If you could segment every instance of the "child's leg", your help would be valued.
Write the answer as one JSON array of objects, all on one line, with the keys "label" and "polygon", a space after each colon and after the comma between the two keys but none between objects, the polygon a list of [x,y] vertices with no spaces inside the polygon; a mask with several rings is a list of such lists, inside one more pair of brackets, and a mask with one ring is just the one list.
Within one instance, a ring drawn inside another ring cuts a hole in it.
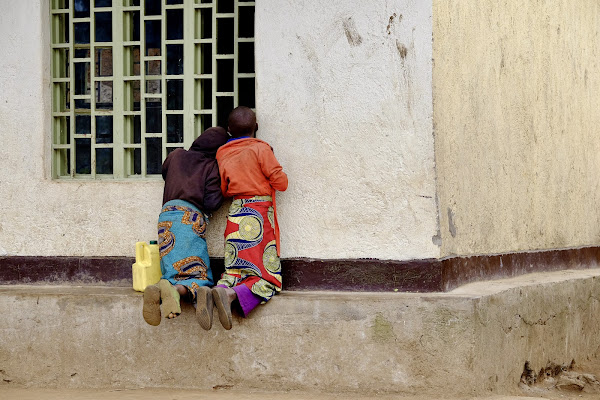
[{"label": "child's leg", "polygon": [[250,314],[249,313],[264,301],[262,298],[255,294],[245,285],[241,284],[233,288],[242,310],[243,316],[246,317]]}]

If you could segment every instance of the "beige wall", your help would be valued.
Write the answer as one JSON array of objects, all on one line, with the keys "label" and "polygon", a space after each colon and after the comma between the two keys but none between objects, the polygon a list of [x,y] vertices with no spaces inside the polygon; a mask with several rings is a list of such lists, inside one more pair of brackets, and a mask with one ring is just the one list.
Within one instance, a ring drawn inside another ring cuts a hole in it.
[{"label": "beige wall", "polygon": [[591,0],[529,1],[435,0],[433,8],[434,66],[433,70],[435,147],[442,243],[442,255],[490,253],[596,245],[600,244],[600,77],[599,2]]},{"label": "beige wall", "polygon": [[[256,6],[257,112],[260,124],[259,137],[271,142],[290,179],[290,188],[278,198],[283,245],[282,257],[411,259],[437,257],[440,248],[431,241],[437,230],[433,152],[431,74],[431,1],[401,0],[362,2],[307,0],[258,0]],[[162,180],[140,182],[80,181],[57,182],[50,178],[50,122],[49,21],[47,0],[3,0],[0,18],[0,124],[0,255],[133,256],[135,241],[156,239],[156,223],[162,200]],[[223,255],[224,208],[213,219],[208,229],[209,250],[214,257]]]}]

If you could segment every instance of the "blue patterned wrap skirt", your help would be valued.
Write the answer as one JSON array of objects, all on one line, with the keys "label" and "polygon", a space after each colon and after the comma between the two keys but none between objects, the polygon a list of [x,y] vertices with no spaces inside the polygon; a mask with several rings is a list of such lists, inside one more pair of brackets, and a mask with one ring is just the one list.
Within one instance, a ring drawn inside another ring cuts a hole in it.
[{"label": "blue patterned wrap skirt", "polygon": [[158,242],[160,249],[162,279],[166,279],[172,284],[178,284],[186,286],[194,297],[197,287],[214,285],[205,235],[208,218],[203,212],[189,202],[181,200],[173,200],[165,203],[159,217],[158,226]]}]

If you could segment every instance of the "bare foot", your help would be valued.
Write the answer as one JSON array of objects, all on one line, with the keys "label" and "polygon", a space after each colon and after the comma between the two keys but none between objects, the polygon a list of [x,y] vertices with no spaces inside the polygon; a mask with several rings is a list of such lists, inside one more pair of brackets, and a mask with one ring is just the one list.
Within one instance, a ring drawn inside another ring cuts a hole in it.
[{"label": "bare foot", "polygon": [[166,316],[166,318],[171,319],[177,317],[181,313],[180,302],[180,295],[177,289],[167,280],[162,279],[159,281],[160,293],[162,302],[162,306],[163,312]]}]

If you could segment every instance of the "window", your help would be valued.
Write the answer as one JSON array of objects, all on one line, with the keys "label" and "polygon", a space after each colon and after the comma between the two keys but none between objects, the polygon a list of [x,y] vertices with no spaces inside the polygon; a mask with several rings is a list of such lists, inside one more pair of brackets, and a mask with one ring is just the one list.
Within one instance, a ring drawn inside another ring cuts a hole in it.
[{"label": "window", "polygon": [[217,125],[225,126],[228,112],[239,104],[255,108],[254,39],[254,1],[235,0],[51,0],[52,104],[52,171],[54,178],[142,178],[160,174],[162,162],[169,152],[180,147],[189,147],[195,138],[206,128]]}]

